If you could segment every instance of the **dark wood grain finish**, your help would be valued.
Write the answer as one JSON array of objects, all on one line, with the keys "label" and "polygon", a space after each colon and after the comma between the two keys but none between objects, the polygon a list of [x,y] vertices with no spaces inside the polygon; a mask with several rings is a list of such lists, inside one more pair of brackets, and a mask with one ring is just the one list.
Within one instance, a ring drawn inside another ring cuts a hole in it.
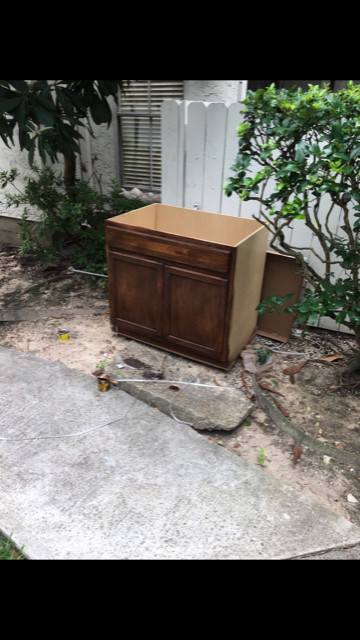
[{"label": "dark wood grain finish", "polygon": [[164,336],[166,340],[176,344],[208,355],[213,358],[220,358],[222,353],[224,341],[224,319],[226,315],[226,307],[228,280],[188,270],[165,266],[165,281],[164,296],[166,303],[164,318]]},{"label": "dark wood grain finish", "polygon": [[160,232],[156,235],[139,230],[134,231],[134,227],[126,228],[125,224],[120,228],[119,226],[115,227],[108,223],[106,229],[107,243],[110,249],[115,248],[130,252],[140,253],[147,256],[162,259],[165,261],[172,261],[198,268],[209,270],[216,273],[227,273],[230,265],[231,252],[231,248],[219,249],[216,245],[204,241],[188,240],[179,236],[175,238],[167,234]]},{"label": "dark wood grain finish", "polygon": [[116,294],[113,298],[112,311],[112,321],[119,329],[124,328],[136,332],[159,337],[162,335],[162,291],[163,287],[162,278],[163,264],[150,259],[129,255],[122,252],[109,251],[108,257],[109,263],[109,269],[116,284]]}]

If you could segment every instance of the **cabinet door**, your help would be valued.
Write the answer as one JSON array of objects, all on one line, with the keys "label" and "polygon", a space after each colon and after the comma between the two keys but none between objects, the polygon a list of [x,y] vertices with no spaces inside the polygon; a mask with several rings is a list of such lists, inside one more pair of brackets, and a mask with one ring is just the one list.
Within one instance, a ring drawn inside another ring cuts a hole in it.
[{"label": "cabinet door", "polygon": [[163,285],[162,262],[127,254],[120,251],[109,251],[109,277],[110,275],[109,282],[112,321],[118,329],[156,337],[162,334],[161,318]]},{"label": "cabinet door", "polygon": [[220,357],[223,348],[225,333],[226,307],[228,284],[228,280],[175,267],[165,266],[164,323],[165,339],[169,342],[179,345],[211,357]]}]

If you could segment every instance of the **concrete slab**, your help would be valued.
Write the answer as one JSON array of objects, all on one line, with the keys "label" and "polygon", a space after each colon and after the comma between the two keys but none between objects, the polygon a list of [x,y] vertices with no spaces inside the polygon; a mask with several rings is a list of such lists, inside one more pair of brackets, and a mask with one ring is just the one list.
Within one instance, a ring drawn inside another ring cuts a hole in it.
[{"label": "concrete slab", "polygon": [[0,507],[0,529],[24,549],[29,559],[288,559],[317,554],[360,543],[360,528],[215,444],[190,427],[179,423],[123,391],[99,392],[94,377],[70,369],[64,365],[0,347],[0,462],[1,466]]},{"label": "concrete slab", "polygon": [[[106,372],[115,379],[124,380],[118,385],[121,389],[177,420],[186,422],[198,430],[233,430],[245,420],[253,409],[254,405],[241,390],[225,386],[220,386],[214,382],[216,375],[216,368],[212,378],[204,373],[204,366],[181,357],[136,341],[129,341],[122,352],[118,363],[113,363],[106,367]],[[130,365],[123,368],[118,367],[123,363]]]}]

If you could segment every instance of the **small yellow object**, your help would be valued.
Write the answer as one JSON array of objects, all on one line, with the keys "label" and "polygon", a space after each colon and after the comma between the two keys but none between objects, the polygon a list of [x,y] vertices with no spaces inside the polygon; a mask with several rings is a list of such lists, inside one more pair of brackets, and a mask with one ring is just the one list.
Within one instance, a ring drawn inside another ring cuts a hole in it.
[{"label": "small yellow object", "polygon": [[99,378],[98,379],[98,389],[103,392],[108,391],[110,388],[110,383],[106,380]]},{"label": "small yellow object", "polygon": [[69,340],[69,335],[67,330],[60,330],[58,334],[59,339],[60,341],[65,342]]}]

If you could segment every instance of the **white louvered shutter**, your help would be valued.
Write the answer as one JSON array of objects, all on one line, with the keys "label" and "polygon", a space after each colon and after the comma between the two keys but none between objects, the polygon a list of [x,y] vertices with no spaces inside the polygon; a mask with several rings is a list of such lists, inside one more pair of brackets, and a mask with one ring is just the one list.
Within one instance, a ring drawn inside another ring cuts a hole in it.
[{"label": "white louvered shutter", "polygon": [[161,191],[161,105],[164,99],[183,99],[183,81],[171,80],[139,80],[130,82],[125,94],[121,99],[119,114],[121,171],[121,185],[126,189],[137,187],[143,191]]}]

